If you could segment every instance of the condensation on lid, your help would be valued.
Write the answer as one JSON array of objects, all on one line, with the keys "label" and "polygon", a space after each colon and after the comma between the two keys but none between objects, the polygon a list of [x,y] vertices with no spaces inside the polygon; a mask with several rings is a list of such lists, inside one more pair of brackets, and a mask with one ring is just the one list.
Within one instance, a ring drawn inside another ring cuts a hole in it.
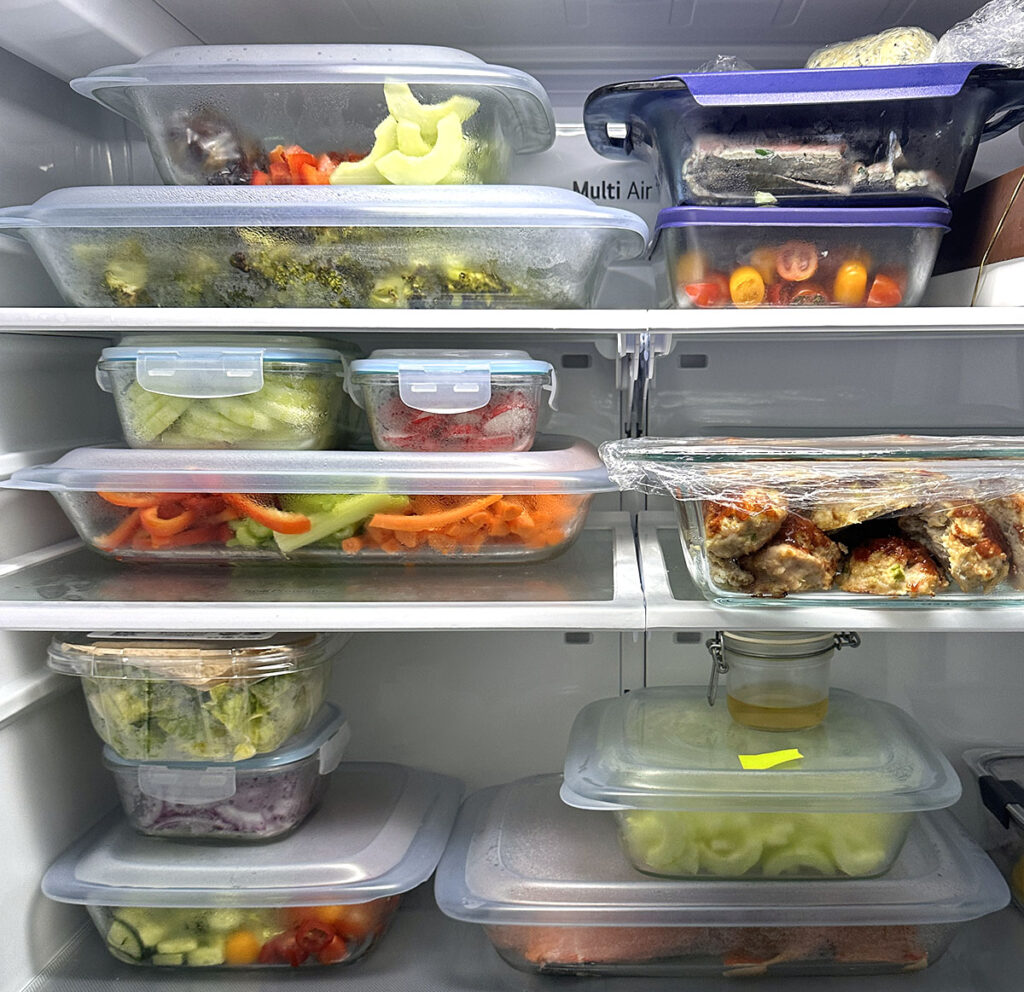
[{"label": "condensation on lid", "polygon": [[892,868],[883,876],[868,879],[758,880],[685,880],[654,877],[636,871],[622,855],[613,816],[568,808],[559,798],[559,775],[542,775],[476,792],[463,806],[436,875],[435,892],[440,910],[455,919],[482,924],[593,926],[760,926],[917,925],[962,922],[996,911],[1009,903],[1009,891],[995,866],[948,812],[917,816],[904,847]]},{"label": "condensation on lid", "polygon": [[170,842],[137,834],[121,813],[110,815],[62,854],[44,875],[42,892],[55,901],[90,905],[188,908],[350,904],[400,894],[429,879],[443,851],[458,807],[462,786],[453,778],[391,764],[343,762],[332,775],[322,805],[298,831],[271,844],[238,847],[184,842]]}]

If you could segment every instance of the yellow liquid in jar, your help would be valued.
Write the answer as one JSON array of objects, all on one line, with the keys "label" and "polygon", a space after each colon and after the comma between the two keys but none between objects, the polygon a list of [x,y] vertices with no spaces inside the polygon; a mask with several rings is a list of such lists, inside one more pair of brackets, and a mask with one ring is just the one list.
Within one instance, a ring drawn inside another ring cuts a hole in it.
[{"label": "yellow liquid in jar", "polygon": [[765,683],[742,688],[743,699],[727,693],[727,704],[730,715],[737,723],[755,729],[769,731],[792,731],[808,729],[818,725],[826,716],[829,702],[827,696],[810,699],[811,690],[784,683]]}]

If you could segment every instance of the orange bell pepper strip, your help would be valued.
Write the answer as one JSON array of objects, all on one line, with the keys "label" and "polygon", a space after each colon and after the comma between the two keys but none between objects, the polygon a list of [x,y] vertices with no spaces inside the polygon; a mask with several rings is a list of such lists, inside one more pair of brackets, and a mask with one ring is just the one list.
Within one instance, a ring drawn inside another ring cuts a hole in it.
[{"label": "orange bell pepper strip", "polygon": [[312,164],[303,163],[300,168],[300,183],[307,185],[329,185],[329,174],[325,173]]},{"label": "orange bell pepper strip", "polygon": [[268,173],[258,169],[254,169],[252,174],[251,185],[257,186],[271,184],[271,178]]},{"label": "orange bell pepper strip", "polygon": [[161,493],[122,493],[103,491],[98,491],[97,495],[110,504],[121,507],[132,508],[141,508],[154,507],[173,498],[173,495]]},{"label": "orange bell pepper strip", "polygon": [[[183,509],[171,516],[165,517],[160,515],[161,507],[148,507],[139,511],[139,518],[142,525],[153,538],[167,538],[186,530],[196,522],[196,513],[190,509]],[[166,508],[174,508],[174,504],[166,504]]]},{"label": "orange bell pepper strip", "polygon": [[482,497],[458,508],[426,514],[376,514],[370,521],[370,526],[391,530],[416,531],[421,530],[438,531],[453,523],[460,521],[503,499],[501,494]]},{"label": "orange bell pepper strip", "polygon": [[110,533],[94,538],[93,545],[101,550],[110,551],[125,545],[141,526],[140,519],[141,509],[135,509],[126,516]]},{"label": "orange bell pepper strip", "polygon": [[220,494],[229,505],[243,515],[248,517],[276,532],[287,534],[300,534],[308,532],[312,526],[310,518],[303,514],[281,510],[272,504],[272,497],[262,494],[226,494]]}]

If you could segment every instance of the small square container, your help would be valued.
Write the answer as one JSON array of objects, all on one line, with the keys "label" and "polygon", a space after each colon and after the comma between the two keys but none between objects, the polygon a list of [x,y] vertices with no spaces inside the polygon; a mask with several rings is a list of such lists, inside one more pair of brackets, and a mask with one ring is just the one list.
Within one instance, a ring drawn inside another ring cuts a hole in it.
[{"label": "small square container", "polygon": [[133,121],[143,130],[162,178],[169,184],[425,184],[504,183],[515,154],[544,151],[554,142],[555,126],[549,98],[538,80],[517,69],[488,64],[463,50],[425,45],[291,45],[189,45],[153,52],[133,64],[102,68],[70,82],[73,89]]},{"label": "small square container", "polygon": [[391,187],[110,187],[73,187],[48,193],[30,206],[0,209],[0,230],[18,231],[31,245],[64,298],[72,305],[104,307],[297,307],[326,308],[580,308],[589,306],[610,263],[643,255],[648,235],[646,223],[630,211],[601,207],[574,191],[535,186]]},{"label": "small square container", "polygon": [[593,446],[577,438],[540,437],[531,451],[506,453],[383,452],[189,451],[101,448],[79,448],[50,465],[21,470],[0,486],[52,492],[85,542],[99,552],[126,562],[280,563],[288,562],[329,564],[397,562],[508,563],[543,560],[566,550],[582,528],[594,493],[615,491]]},{"label": "small square container", "polygon": [[298,831],[274,843],[245,847],[167,841],[138,834],[119,812],[104,819],[60,856],[43,877],[42,892],[54,901],[84,905],[112,956],[130,965],[167,968],[289,968],[352,963],[368,952],[382,937],[398,909],[400,895],[427,881],[437,865],[452,827],[462,789],[454,779],[393,764],[343,763],[333,774],[321,806]]},{"label": "small square container", "polygon": [[446,350],[379,350],[351,365],[349,388],[356,403],[365,409],[374,444],[381,451],[526,451],[533,445],[544,389],[550,389],[549,403],[555,407],[555,373],[550,363],[535,361],[524,351]]},{"label": "small square container", "polygon": [[618,486],[675,498],[683,553],[691,578],[706,599],[721,605],[791,608],[838,605],[888,609],[1013,606],[1024,604],[1024,437],[878,435],[859,437],[787,438],[651,438],[619,440],[602,445],[601,455]]},{"label": "small square container", "polygon": [[951,806],[961,795],[960,781],[944,756],[904,712],[889,704],[832,689],[827,719],[815,728],[785,734],[751,729],[735,722],[724,707],[710,707],[702,687],[656,687],[593,703],[581,710],[571,730],[562,795],[565,802],[583,809],[614,809],[625,853],[637,869],[657,875],[716,879],[863,878],[885,874],[899,854],[915,813]]},{"label": "small square container", "polygon": [[681,308],[842,306],[874,308],[917,305],[923,295],[937,255],[941,238],[949,229],[950,210],[937,207],[824,208],[804,207],[673,207],[659,212],[654,238],[654,254],[666,268],[674,305]]},{"label": "small square container", "polygon": [[172,640],[164,638],[138,639],[122,635],[61,634],[54,637],[48,649],[48,665],[52,670],[81,678],[92,724],[99,735],[120,758],[137,761],[234,762],[273,752],[310,725],[324,701],[331,662],[336,651],[336,639],[320,634],[276,634],[261,639],[203,638]]},{"label": "small square container", "polygon": [[281,838],[299,826],[320,803],[331,773],[338,766],[350,737],[349,726],[336,706],[326,703],[307,729],[289,740],[281,749],[236,763],[134,761],[120,757],[108,744],[103,750],[104,765],[113,773],[124,811],[133,827],[144,835],[165,838],[251,843]]},{"label": "small square container", "polygon": [[716,978],[788,975],[829,976],[898,973],[923,969],[941,958],[963,923],[1005,907],[1009,893],[993,864],[947,812],[919,816],[898,859],[884,877],[838,882],[825,880],[771,882],[666,880],[639,873],[620,857],[611,816],[573,810],[559,801],[559,776],[541,775],[473,793],[463,806],[436,875],[435,894],[442,912],[456,919],[482,925],[501,958],[519,970],[553,975]]},{"label": "small square container", "polygon": [[987,825],[985,847],[1008,880],[1013,904],[1024,913],[1024,746],[1004,748],[976,748],[964,752],[964,759],[977,778],[982,801],[991,816],[986,818]]},{"label": "small square container", "polygon": [[206,337],[126,338],[119,346],[103,349],[95,375],[102,390],[113,394],[126,442],[132,447],[159,448],[328,449],[335,444],[339,423],[352,424],[351,402],[344,389],[347,362],[343,351],[327,348],[313,339],[251,335]]},{"label": "small square container", "polygon": [[939,63],[913,65],[689,73],[603,86],[588,95],[583,119],[591,146],[609,158],[638,158],[653,165],[668,205],[741,205],[784,202],[836,204],[914,198],[952,202],[965,187],[979,143],[1015,127],[1024,119],[1024,70],[971,63]]}]

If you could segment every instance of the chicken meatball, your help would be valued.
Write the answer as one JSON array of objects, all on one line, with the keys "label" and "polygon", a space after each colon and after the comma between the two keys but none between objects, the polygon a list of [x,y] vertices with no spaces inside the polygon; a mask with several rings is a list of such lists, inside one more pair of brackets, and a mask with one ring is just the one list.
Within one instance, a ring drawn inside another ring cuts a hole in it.
[{"label": "chicken meatball", "polygon": [[845,592],[885,596],[934,596],[936,592],[948,587],[948,582],[939,567],[922,545],[915,541],[899,536],[888,536],[869,539],[853,548],[837,581],[837,587]]},{"label": "chicken meatball", "polygon": [[1001,529],[1011,561],[1010,581],[1015,590],[1024,588],[1024,494],[1014,494],[985,504],[984,508]]},{"label": "chicken meatball", "polygon": [[772,540],[757,551],[740,559],[738,565],[755,577],[750,592],[755,595],[780,597],[792,592],[826,590],[831,588],[845,548],[832,540],[811,522],[793,514],[789,514]]},{"label": "chicken meatball", "polygon": [[705,501],[703,507],[706,548],[709,554],[725,559],[734,558],[756,551],[777,534],[787,514],[787,504],[782,494],[774,490],[762,488],[750,488],[730,499],[728,503]]}]

